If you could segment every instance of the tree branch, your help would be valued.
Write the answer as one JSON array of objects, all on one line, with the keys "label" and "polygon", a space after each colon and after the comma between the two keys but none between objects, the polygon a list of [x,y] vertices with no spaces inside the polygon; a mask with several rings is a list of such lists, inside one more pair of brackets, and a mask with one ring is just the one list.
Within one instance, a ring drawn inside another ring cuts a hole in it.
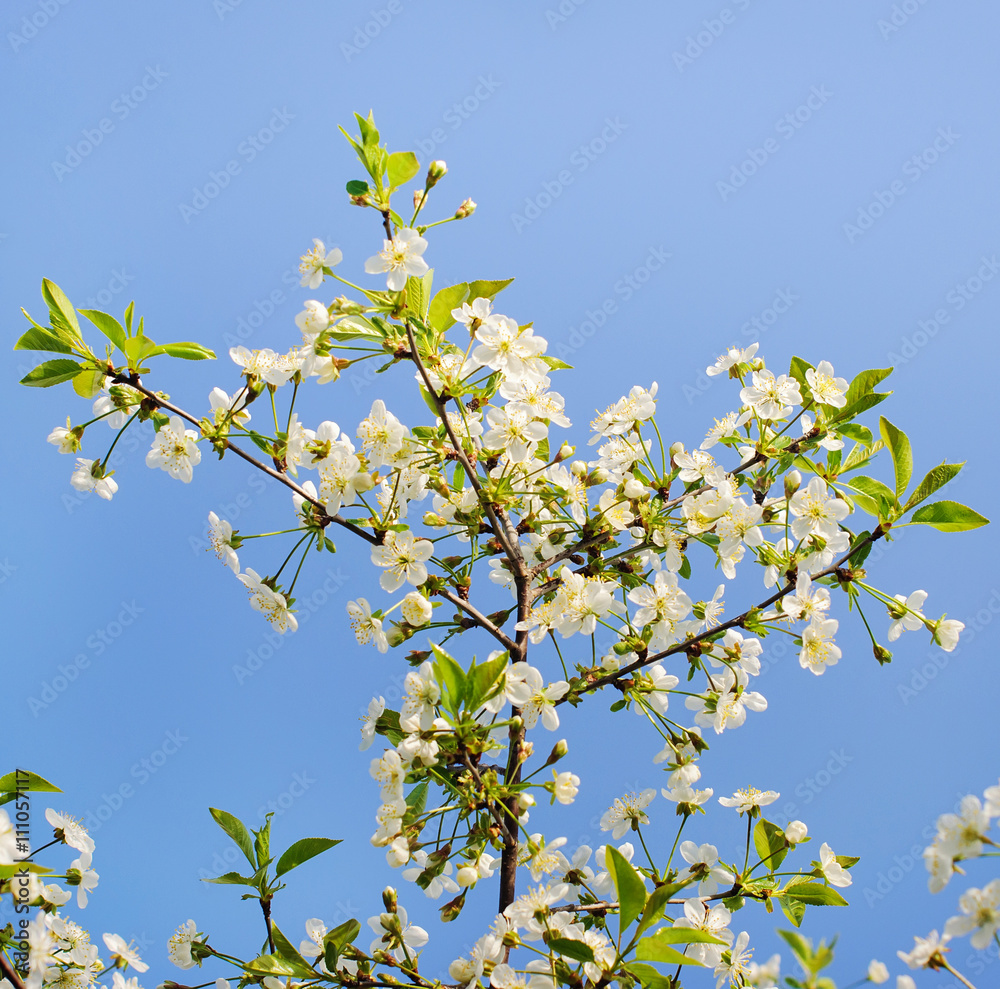
[{"label": "tree branch", "polygon": [[[368,533],[340,515],[329,515],[323,503],[312,497],[299,485],[280,472],[258,460],[228,440],[223,439],[225,447],[261,471],[284,485],[310,503],[323,511],[331,521],[347,529],[373,545],[378,545],[380,541],[375,535]],[[164,399],[141,384],[138,376],[133,373],[127,377],[119,375],[114,380],[128,385],[155,402],[160,407],[167,409],[200,429],[200,421],[184,410]]]},{"label": "tree branch", "polygon": [[14,989],[25,989],[24,983],[16,969],[8,959],[4,952],[0,952],[0,974],[9,981],[14,987]]},{"label": "tree branch", "polygon": [[435,592],[465,612],[478,624],[495,638],[508,650],[516,650],[516,643],[476,608],[472,605],[447,589],[443,588]]}]

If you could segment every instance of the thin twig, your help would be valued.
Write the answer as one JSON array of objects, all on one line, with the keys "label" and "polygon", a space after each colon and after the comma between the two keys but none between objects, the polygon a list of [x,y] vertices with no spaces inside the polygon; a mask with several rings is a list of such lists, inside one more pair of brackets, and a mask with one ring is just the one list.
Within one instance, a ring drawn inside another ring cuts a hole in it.
[{"label": "thin twig", "polygon": [[495,638],[508,650],[516,649],[516,643],[476,608],[471,604],[445,588],[441,588],[436,593],[443,597],[465,612],[478,624]]}]

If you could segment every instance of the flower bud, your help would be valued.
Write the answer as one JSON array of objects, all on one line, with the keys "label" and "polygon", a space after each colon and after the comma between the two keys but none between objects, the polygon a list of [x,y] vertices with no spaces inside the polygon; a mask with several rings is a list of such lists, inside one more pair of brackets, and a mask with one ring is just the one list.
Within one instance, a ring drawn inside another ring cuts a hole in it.
[{"label": "flower bud", "polygon": [[477,882],[480,877],[477,869],[474,866],[468,865],[458,869],[456,875],[456,881],[459,886],[464,888],[471,886]]},{"label": "flower bud", "polygon": [[553,764],[563,758],[568,753],[568,744],[566,740],[562,739],[556,743],[552,749],[548,758],[544,766],[548,766]]},{"label": "flower bud", "polygon": [[396,890],[390,886],[386,886],[382,893],[382,899],[387,911],[394,914],[397,910],[398,902]]},{"label": "flower bud", "polygon": [[426,188],[432,188],[447,172],[447,166],[444,160],[435,160],[429,164],[426,180]]},{"label": "flower bud", "polygon": [[635,500],[641,498],[645,493],[645,486],[638,480],[634,478],[629,478],[624,485],[624,496],[630,500]]},{"label": "flower bud", "polygon": [[421,209],[425,203],[427,195],[426,190],[416,189],[413,193],[413,204],[415,209]]},{"label": "flower bud", "polygon": [[458,984],[465,985],[476,979],[476,972],[474,963],[468,959],[460,958],[451,963],[448,970],[450,975]]},{"label": "flower bud", "polygon": [[465,903],[466,893],[464,889],[460,894],[440,908],[440,913],[442,922],[449,922],[455,920],[459,915]]},{"label": "flower bud", "polygon": [[680,440],[670,446],[669,451],[671,458],[684,451],[684,445]]},{"label": "flower bud", "polygon": [[573,474],[578,477],[582,477],[586,475],[588,470],[588,467],[585,461],[581,460],[576,460],[571,463],[570,469]]},{"label": "flower bud", "polygon": [[475,212],[477,205],[472,199],[466,199],[461,204],[455,214],[455,219],[464,219],[471,215]]},{"label": "flower bud", "polygon": [[803,822],[796,820],[788,824],[784,830],[785,836],[789,843],[793,845],[801,842],[807,837],[807,825]]},{"label": "flower bud", "polygon": [[790,498],[800,487],[802,480],[802,474],[797,470],[793,470],[784,478],[784,492],[786,498]]},{"label": "flower bud", "polygon": [[575,447],[567,443],[563,443],[559,449],[554,460],[555,463],[559,463],[569,458],[575,451]]},{"label": "flower bud", "polygon": [[535,797],[530,793],[525,791],[518,794],[517,802],[518,808],[522,811],[527,810],[535,805],[536,803]]}]

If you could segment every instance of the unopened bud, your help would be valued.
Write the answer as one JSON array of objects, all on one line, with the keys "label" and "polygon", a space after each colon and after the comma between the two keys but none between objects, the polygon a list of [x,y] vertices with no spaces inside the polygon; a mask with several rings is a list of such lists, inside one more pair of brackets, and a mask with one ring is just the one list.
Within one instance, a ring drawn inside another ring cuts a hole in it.
[{"label": "unopened bud", "polygon": [[535,797],[530,793],[525,791],[519,794],[517,800],[518,808],[522,811],[527,810],[535,805],[536,803]]},{"label": "unopened bud", "polygon": [[568,752],[568,742],[564,739],[557,742],[552,749],[548,758],[544,765],[547,766],[551,765],[563,758]]},{"label": "unopened bud", "polygon": [[397,893],[393,887],[387,886],[382,893],[382,899],[387,911],[391,913],[396,913],[398,904]]},{"label": "unopened bud", "polygon": [[427,191],[418,189],[413,191],[413,204],[415,209],[421,209],[425,203],[427,195]]},{"label": "unopened bud", "polygon": [[795,820],[791,822],[784,830],[785,836],[789,843],[794,845],[803,841],[806,837],[808,832],[807,826],[804,822]]},{"label": "unopened bud", "polygon": [[873,650],[875,657],[882,666],[891,662],[893,654],[887,649],[879,644],[873,644]]},{"label": "unopened bud", "polygon": [[475,212],[477,205],[472,199],[466,199],[461,204],[455,214],[455,219],[464,219],[471,215]]},{"label": "unopened bud", "polygon": [[588,477],[587,480],[588,485],[594,485],[606,483],[608,479],[608,471],[602,467],[598,467],[593,470]]},{"label": "unopened bud", "polygon": [[447,172],[447,164],[442,160],[435,160],[429,164],[426,180],[426,186],[428,189],[434,186]]},{"label": "unopened bud", "polygon": [[578,477],[582,477],[586,475],[588,470],[588,466],[586,462],[582,460],[575,460],[570,464],[570,469],[573,474]]},{"label": "unopened bud", "polygon": [[684,451],[684,445],[680,440],[670,446],[669,451],[671,458]]},{"label": "unopened bud", "polygon": [[360,304],[342,295],[337,297],[333,300],[328,308],[329,315],[359,315],[364,310]]},{"label": "unopened bud", "polygon": [[645,487],[641,482],[634,478],[629,478],[624,485],[624,496],[630,500],[635,500],[641,498],[645,492]]},{"label": "unopened bud", "polygon": [[442,922],[449,922],[455,920],[459,915],[465,903],[466,891],[463,890],[459,895],[440,908],[440,913]]},{"label": "unopened bud", "polygon": [[468,865],[458,869],[456,875],[456,881],[459,886],[463,888],[471,886],[480,878],[478,870],[474,866]]},{"label": "unopened bud", "polygon": [[802,480],[802,474],[797,470],[793,470],[786,475],[784,481],[784,492],[786,498],[790,498],[800,487]]},{"label": "unopened bud", "polygon": [[368,195],[350,195],[350,202],[354,205],[362,207],[366,207],[370,205],[370,201]]},{"label": "unopened bud", "polygon": [[567,443],[563,443],[559,449],[554,460],[555,463],[559,463],[569,458],[575,451],[575,447]]}]

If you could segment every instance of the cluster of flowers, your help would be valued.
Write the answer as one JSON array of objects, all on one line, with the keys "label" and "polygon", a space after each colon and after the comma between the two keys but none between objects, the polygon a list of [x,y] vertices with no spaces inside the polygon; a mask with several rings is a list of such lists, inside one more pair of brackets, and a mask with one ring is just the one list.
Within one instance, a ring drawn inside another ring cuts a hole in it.
[{"label": "cluster of flowers", "polygon": [[[19,912],[35,907],[37,911],[27,925],[28,942],[25,989],[90,989],[109,974],[108,965],[100,958],[98,946],[91,943],[90,934],[75,921],[59,911],[71,900],[74,887],[79,910],[87,907],[89,894],[98,886],[99,874],[91,867],[95,844],[85,827],[72,817],[48,807],[44,816],[53,829],[55,843],[65,844],[80,853],[60,877],[46,874],[46,878],[62,878],[69,890],[54,882],[43,882],[37,872],[17,867],[28,858],[35,859],[25,847],[6,811],[0,808],[0,866],[14,866],[16,870],[11,877],[0,882],[0,894],[8,893]],[[123,972],[130,967],[140,974],[149,969],[130,943],[115,933],[105,933],[102,938],[110,956],[112,982],[100,989],[142,989],[135,976],[125,979]],[[0,978],[0,989],[15,989],[8,980]]]}]

